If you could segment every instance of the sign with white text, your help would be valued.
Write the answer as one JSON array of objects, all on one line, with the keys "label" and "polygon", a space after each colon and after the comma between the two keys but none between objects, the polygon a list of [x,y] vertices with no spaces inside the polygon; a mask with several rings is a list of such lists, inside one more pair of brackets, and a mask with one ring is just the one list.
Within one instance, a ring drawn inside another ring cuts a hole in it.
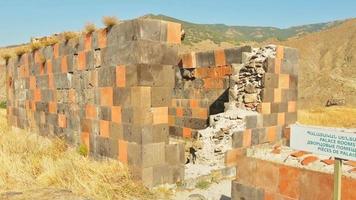
[{"label": "sign with white text", "polygon": [[338,158],[356,161],[356,133],[344,132],[337,130],[318,128],[307,126],[295,125],[291,125],[291,131],[290,146],[295,149],[314,153],[323,155],[332,156]]}]

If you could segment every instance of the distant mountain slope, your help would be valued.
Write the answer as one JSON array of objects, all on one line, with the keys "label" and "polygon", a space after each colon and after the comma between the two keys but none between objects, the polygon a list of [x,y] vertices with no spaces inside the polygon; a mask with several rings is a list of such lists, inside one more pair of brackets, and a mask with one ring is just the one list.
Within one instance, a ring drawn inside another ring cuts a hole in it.
[{"label": "distant mountain slope", "polygon": [[183,43],[188,44],[198,43],[205,40],[209,40],[219,45],[221,42],[225,42],[236,45],[248,41],[252,41],[261,42],[271,38],[274,38],[278,40],[285,40],[292,37],[299,36],[333,27],[343,22],[341,21],[337,21],[325,23],[312,24],[308,25],[298,26],[283,29],[272,27],[264,27],[242,26],[229,26],[222,24],[197,24],[176,19],[168,16],[162,15],[154,15],[151,14],[143,16],[143,18],[148,18],[159,19],[181,23],[186,33],[186,37]]},{"label": "distant mountain slope", "polygon": [[356,106],[356,19],[351,19],[335,27],[322,31],[310,34],[297,38],[292,38],[286,41],[278,43],[283,45],[293,47],[299,49],[300,56],[299,91],[300,105],[307,108],[317,106],[324,106],[328,98],[345,98],[348,105]]}]

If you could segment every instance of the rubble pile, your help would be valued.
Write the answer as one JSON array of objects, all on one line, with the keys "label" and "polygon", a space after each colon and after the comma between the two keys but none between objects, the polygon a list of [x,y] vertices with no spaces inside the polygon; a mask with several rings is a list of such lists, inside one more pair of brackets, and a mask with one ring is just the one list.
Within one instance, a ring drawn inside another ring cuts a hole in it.
[{"label": "rubble pile", "polygon": [[251,52],[243,52],[243,64],[233,64],[233,74],[231,77],[231,86],[229,92],[229,102],[231,102],[236,106],[240,108],[244,108],[248,110],[256,110],[258,105],[261,101],[261,97],[263,86],[263,76],[267,69],[267,58],[270,57],[272,58],[275,57],[276,51],[276,45],[269,45],[264,47],[258,48],[253,48]]}]

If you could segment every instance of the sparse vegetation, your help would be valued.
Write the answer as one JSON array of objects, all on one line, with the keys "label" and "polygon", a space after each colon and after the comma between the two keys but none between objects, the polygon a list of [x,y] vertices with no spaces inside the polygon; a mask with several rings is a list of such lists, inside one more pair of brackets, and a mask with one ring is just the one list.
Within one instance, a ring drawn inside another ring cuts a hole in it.
[{"label": "sparse vegetation", "polygon": [[205,189],[210,188],[208,187],[212,184],[208,181],[206,180],[202,180],[198,182],[197,182],[195,186],[197,188],[201,189]]},{"label": "sparse vegetation", "polygon": [[1,109],[5,109],[7,106],[7,102],[5,101],[1,101],[0,103],[0,107]]},{"label": "sparse vegetation", "polygon": [[88,150],[86,146],[82,144],[78,147],[78,153],[81,155],[86,157],[87,155],[88,157]]},{"label": "sparse vegetation", "polygon": [[103,24],[108,28],[110,28],[115,25],[119,23],[119,20],[114,16],[104,16],[102,19]]},{"label": "sparse vegetation", "polygon": [[43,47],[43,43],[39,42],[34,42],[30,43],[30,48],[33,53],[35,51],[38,50]]},{"label": "sparse vegetation", "polygon": [[308,110],[298,110],[298,121],[303,124],[312,125],[322,126],[337,127],[353,128],[356,127],[356,108],[344,107],[325,107],[323,108],[316,108]]},{"label": "sparse vegetation", "polygon": [[59,42],[59,38],[55,36],[51,36],[53,37],[46,37],[42,42],[44,47],[45,46],[52,46],[58,43]]},{"label": "sparse vegetation", "polygon": [[73,32],[69,31],[70,32],[63,32],[62,34],[65,42],[67,42],[72,39],[78,38],[79,37],[78,33]]},{"label": "sparse vegetation", "polygon": [[10,53],[3,53],[1,56],[2,58],[5,62],[7,64],[10,58],[12,57]]},{"label": "sparse vegetation", "polygon": [[[21,131],[15,133],[11,131],[6,122],[6,110],[0,108],[0,193],[8,191],[21,191],[42,188],[58,188],[67,189],[78,195],[85,196],[95,199],[154,199],[154,195],[140,184],[133,181],[127,167],[115,160],[105,159],[98,161],[91,158],[81,156],[74,148],[68,147],[63,140],[56,138],[50,139],[46,137],[39,136],[38,134]],[[32,199],[29,195],[28,199]]]},{"label": "sparse vegetation", "polygon": [[15,54],[19,57],[20,57],[24,54],[30,52],[30,48],[27,46],[22,46],[15,49]]},{"label": "sparse vegetation", "polygon": [[96,31],[97,28],[96,28],[95,24],[91,23],[87,23],[84,28],[85,35],[86,34],[91,34]]}]

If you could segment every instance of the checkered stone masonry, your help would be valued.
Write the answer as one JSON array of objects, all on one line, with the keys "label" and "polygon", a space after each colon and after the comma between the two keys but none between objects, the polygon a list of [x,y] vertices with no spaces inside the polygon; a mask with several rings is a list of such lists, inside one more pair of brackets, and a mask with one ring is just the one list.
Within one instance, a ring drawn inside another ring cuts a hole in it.
[{"label": "checkered stone masonry", "polygon": [[123,22],[109,29],[100,30],[88,35],[82,35],[79,40],[74,39],[43,48],[31,53],[25,54],[18,59],[11,59],[7,66],[8,122],[13,126],[38,132],[43,135],[56,135],[64,138],[75,145],[85,145],[92,156],[105,156],[117,159],[130,166],[135,177],[142,180],[149,187],[164,183],[173,183],[183,179],[184,173],[184,146],[180,144],[169,144],[168,139],[169,134],[168,117],[170,103],[174,86],[174,67],[178,62],[178,46],[181,38],[181,25],[176,23],[154,20],[144,20],[138,19]]}]

